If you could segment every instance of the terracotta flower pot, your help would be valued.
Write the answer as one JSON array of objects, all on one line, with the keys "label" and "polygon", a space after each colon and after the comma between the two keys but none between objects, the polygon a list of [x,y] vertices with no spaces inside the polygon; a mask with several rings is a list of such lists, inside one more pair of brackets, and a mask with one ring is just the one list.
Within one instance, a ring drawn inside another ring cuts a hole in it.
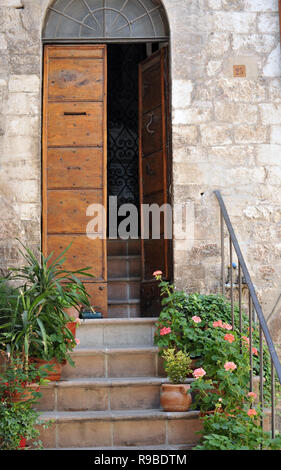
[{"label": "terracotta flower pot", "polygon": [[33,361],[36,363],[40,366],[44,365],[48,365],[52,367],[48,372],[47,370],[47,375],[46,379],[52,381],[56,381],[60,380],[62,371],[62,364],[58,362],[55,358],[49,361],[44,360],[40,358],[33,358]]},{"label": "terracotta flower pot", "polygon": [[76,334],[77,322],[68,322],[67,324],[66,322],[66,327],[70,330],[74,337],[76,336]]},{"label": "terracotta flower pot", "polygon": [[14,393],[11,401],[14,403],[18,402],[22,402],[27,401],[33,399],[33,391],[38,392],[40,387],[38,383],[28,383],[24,385],[26,386],[22,392],[16,392]]},{"label": "terracotta flower pot", "polygon": [[184,384],[162,384],[161,389],[160,402],[162,407],[164,411],[187,411],[190,407],[192,400],[190,392],[189,394],[190,385]]}]

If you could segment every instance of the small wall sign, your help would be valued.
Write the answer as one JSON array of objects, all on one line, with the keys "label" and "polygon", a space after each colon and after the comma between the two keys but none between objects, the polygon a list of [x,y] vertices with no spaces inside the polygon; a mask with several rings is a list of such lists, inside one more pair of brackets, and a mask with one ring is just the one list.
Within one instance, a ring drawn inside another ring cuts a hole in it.
[{"label": "small wall sign", "polygon": [[233,65],[233,76],[236,77],[246,77],[246,66],[244,65]]}]

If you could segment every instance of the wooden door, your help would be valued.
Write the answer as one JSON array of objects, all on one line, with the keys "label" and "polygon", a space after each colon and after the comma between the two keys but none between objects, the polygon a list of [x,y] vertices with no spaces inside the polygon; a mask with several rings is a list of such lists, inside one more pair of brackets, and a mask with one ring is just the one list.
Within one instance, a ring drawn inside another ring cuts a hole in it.
[{"label": "wooden door", "polygon": [[[170,126],[169,119],[170,113],[169,96],[168,51],[165,47],[142,62],[139,66],[139,146],[140,200],[140,204],[156,204],[160,206],[170,203],[170,143],[169,132]],[[153,239],[150,231],[148,240],[141,237],[142,274],[141,285],[141,311],[143,316],[158,316],[161,309],[160,295],[158,285],[153,276],[154,271],[159,270],[163,271],[163,278],[170,281],[172,277],[172,264],[171,260],[172,252],[172,240],[168,236],[168,229],[164,222],[163,213],[160,220],[160,239]],[[141,209],[141,224],[144,228],[144,213]]]},{"label": "wooden door", "polygon": [[92,219],[85,215],[87,208],[93,204],[101,204],[107,210],[106,171],[106,45],[58,46],[47,45],[44,50],[43,130],[43,206],[42,229],[43,251],[45,255],[54,252],[53,258],[72,243],[66,254],[65,268],[75,270],[90,266],[94,278],[81,278],[91,298],[92,305],[105,316],[107,315],[107,277],[106,254],[106,226],[100,238],[92,239],[86,232],[87,225]]}]

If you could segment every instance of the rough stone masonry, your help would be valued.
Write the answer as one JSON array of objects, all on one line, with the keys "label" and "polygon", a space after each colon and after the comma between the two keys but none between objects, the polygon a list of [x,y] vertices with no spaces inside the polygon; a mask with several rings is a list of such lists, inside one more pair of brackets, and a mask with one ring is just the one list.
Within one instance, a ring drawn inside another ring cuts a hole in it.
[{"label": "rough stone masonry", "polygon": [[[173,167],[173,202],[186,204],[188,211],[188,240],[174,240],[174,264],[176,285],[189,291],[214,292],[219,289],[220,257],[219,209],[213,193],[215,189],[221,190],[266,315],[270,314],[281,292],[281,78],[278,0],[163,0],[170,26],[171,44]],[[20,264],[17,237],[32,248],[40,246],[41,230],[41,116],[42,52],[41,33],[47,8],[52,2],[47,0],[0,0],[0,209],[1,213],[0,244],[0,269],[5,272],[6,267]],[[281,341],[281,301],[270,320],[275,340]]]}]

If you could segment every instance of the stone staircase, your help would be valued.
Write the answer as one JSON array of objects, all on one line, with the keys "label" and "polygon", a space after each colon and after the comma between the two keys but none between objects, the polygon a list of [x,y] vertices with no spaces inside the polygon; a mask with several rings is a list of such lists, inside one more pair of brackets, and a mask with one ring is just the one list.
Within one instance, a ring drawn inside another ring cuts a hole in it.
[{"label": "stone staircase", "polygon": [[140,289],[141,269],[140,246],[140,240],[125,240],[118,239],[116,240],[107,240],[108,288],[108,318],[125,318],[138,317],[140,314]]},{"label": "stone staircase", "polygon": [[77,367],[64,366],[61,380],[42,387],[42,398],[37,407],[45,420],[54,419],[54,424],[40,434],[45,449],[151,449],[155,450],[170,449],[187,449],[193,446],[199,438],[195,433],[200,427],[197,411],[191,411],[179,413],[163,412],[160,407],[160,385],[166,381],[158,354],[158,349],[152,345],[155,325],[155,318],[116,318],[97,320],[85,320],[78,329],[77,336],[80,340],[80,345],[71,353]]}]

